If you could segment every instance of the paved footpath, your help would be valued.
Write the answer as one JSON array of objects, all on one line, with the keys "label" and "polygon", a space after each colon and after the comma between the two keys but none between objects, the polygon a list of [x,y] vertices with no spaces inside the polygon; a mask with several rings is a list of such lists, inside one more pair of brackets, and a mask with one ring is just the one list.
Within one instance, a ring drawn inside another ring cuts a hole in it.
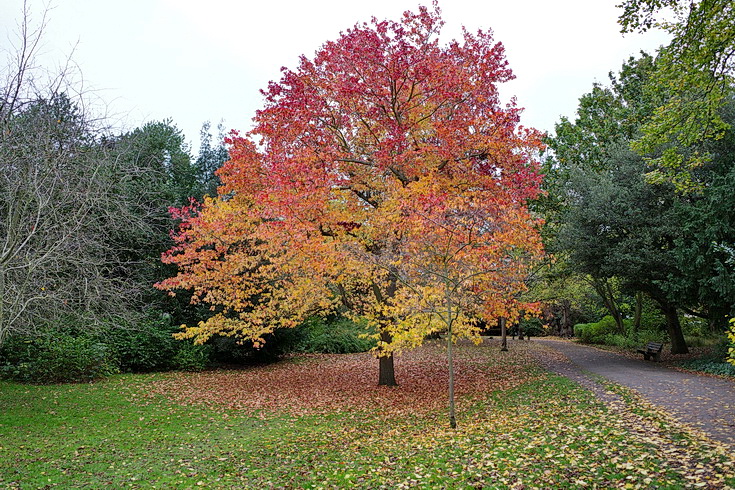
[{"label": "paved footpath", "polygon": [[572,364],[546,359],[544,363],[552,370],[569,377],[587,387],[594,382],[585,373],[594,373],[618,384],[635,390],[650,402],[663,408],[683,422],[702,431],[712,439],[735,446],[735,382],[726,379],[683,372],[672,369],[650,361],[632,359],[613,353],[567,341],[536,338],[533,342],[538,342],[565,356]]}]

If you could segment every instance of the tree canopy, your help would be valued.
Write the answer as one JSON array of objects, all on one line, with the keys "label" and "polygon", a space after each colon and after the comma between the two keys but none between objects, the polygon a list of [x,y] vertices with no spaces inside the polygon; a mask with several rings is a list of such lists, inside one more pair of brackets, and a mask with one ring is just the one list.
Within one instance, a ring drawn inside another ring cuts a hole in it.
[{"label": "tree canopy", "polygon": [[701,143],[708,139],[719,139],[730,125],[722,119],[720,110],[732,89],[735,65],[735,7],[730,0],[627,0],[622,3],[623,12],[619,20],[624,32],[661,28],[672,35],[672,42],[660,50],[652,91],[666,91],[667,97],[656,108],[652,116],[642,128],[642,135],[635,143],[635,149],[643,154],[659,153],[650,162],[656,165],[648,176],[655,180],[667,179],[674,182],[680,190],[689,191],[699,188],[690,171],[708,161],[712,156],[702,150]]},{"label": "tree canopy", "polygon": [[[359,24],[323,46],[311,60],[303,56],[296,70],[284,69],[280,82],[271,82],[264,93],[265,105],[255,116],[255,130],[229,139],[231,160],[219,171],[221,198],[207,199],[200,208],[185,208],[177,246],[164,255],[164,261],[179,265],[179,274],[158,284],[162,289],[193,289],[195,300],[210,304],[214,314],[208,321],[188,326],[182,336],[204,341],[214,334],[232,335],[257,342],[274,327],[293,325],[309,313],[341,307],[369,318],[380,330],[379,353],[387,360],[393,351],[419,344],[427,334],[453,326],[455,334],[476,334],[476,318],[517,317],[523,305],[518,299],[529,262],[542,252],[536,224],[525,203],[539,192],[537,153],[541,147],[539,133],[519,126],[519,109],[512,103],[501,106],[497,85],[512,78],[501,44],[494,41],[491,32],[464,33],[464,38],[442,47],[436,39],[443,24],[439,10],[420,9],[418,13],[406,12],[400,22],[374,20],[369,24]],[[381,361],[381,384],[393,384],[391,369]]]}]

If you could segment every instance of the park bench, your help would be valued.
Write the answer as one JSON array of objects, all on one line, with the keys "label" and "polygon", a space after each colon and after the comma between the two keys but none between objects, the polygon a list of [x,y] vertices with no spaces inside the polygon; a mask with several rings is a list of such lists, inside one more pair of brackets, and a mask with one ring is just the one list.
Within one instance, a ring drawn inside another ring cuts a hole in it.
[{"label": "park bench", "polygon": [[652,360],[656,361],[660,360],[660,355],[663,347],[662,343],[653,342],[649,342],[644,349],[638,349],[637,352],[643,354],[645,360],[654,359]]}]

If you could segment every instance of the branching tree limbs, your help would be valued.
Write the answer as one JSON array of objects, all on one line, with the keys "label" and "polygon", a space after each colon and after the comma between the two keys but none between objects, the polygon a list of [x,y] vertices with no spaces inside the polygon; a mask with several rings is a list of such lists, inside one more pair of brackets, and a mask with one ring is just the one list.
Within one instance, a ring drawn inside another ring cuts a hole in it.
[{"label": "branching tree limbs", "polygon": [[[159,284],[170,291],[179,288],[201,290],[201,298],[214,289],[222,299],[238,289],[250,291],[249,301],[243,305],[221,304],[229,312],[228,329],[241,338],[258,341],[267,327],[287,326],[309,312],[349,304],[355,314],[369,317],[379,329],[380,384],[394,384],[391,353],[422,342],[428,319],[426,307],[417,297],[429,298],[457,333],[457,314],[461,295],[481,296],[486,313],[493,315],[509,290],[488,284],[513,267],[498,268],[496,264],[519,264],[540,253],[535,222],[525,210],[526,200],[537,194],[540,180],[536,158],[541,145],[538,133],[519,128],[517,107],[500,107],[496,84],[511,79],[501,47],[488,33],[465,34],[464,40],[442,48],[435,38],[442,23],[438,10],[421,9],[419,13],[406,13],[401,22],[378,21],[353,27],[335,41],[326,43],[313,60],[302,58],[296,71],[284,70],[281,82],[271,82],[265,93],[265,107],[256,113],[256,128],[248,135],[230,140],[230,160],[218,174],[230,199],[207,200],[200,213],[187,219],[177,247],[164,259],[179,266],[179,274]],[[257,276],[248,277],[237,264],[251,254],[268,258],[269,266],[256,273],[287,278],[273,289],[253,287],[261,282]],[[438,253],[456,254],[451,267],[466,267],[455,272],[466,279],[452,287],[450,310],[446,310],[446,283],[434,271]],[[220,333],[220,323],[208,321],[187,329],[183,335],[205,340],[209,334]],[[213,254],[211,236],[238,237],[224,255]],[[462,226],[473,228],[467,245],[456,251]],[[486,282],[473,275],[479,270],[488,270]],[[431,321],[431,328],[447,328],[446,322]],[[482,308],[474,306],[462,314],[478,313]],[[507,284],[516,284],[518,276],[510,275]],[[220,275],[219,271],[234,271],[238,274]]]},{"label": "branching tree limbs", "polygon": [[[190,165],[188,154],[176,150],[177,138],[167,138],[176,132],[165,124],[154,124],[122,136],[111,136],[99,128],[101,120],[91,117],[82,95],[70,96],[79,93],[66,69],[51,77],[36,67],[34,59],[46,24],[46,12],[37,28],[32,27],[26,6],[20,25],[17,51],[10,59],[7,71],[9,75],[0,88],[0,268],[0,343],[7,335],[31,331],[39,325],[58,325],[71,318],[88,326],[103,318],[132,315],[151,297],[153,277],[150,271],[159,264],[144,250],[158,247],[158,253],[171,245],[165,232],[171,227],[166,207],[185,202],[176,192],[188,194],[191,189],[185,183]],[[151,141],[164,142],[155,150]]]}]

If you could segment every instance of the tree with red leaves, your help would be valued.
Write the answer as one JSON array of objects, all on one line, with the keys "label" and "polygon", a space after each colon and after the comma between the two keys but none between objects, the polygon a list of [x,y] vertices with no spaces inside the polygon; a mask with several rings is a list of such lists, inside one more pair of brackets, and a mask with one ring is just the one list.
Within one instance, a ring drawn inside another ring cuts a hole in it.
[{"label": "tree with red leaves", "polygon": [[406,12],[399,22],[383,20],[360,24],[323,45],[312,60],[302,56],[297,70],[282,69],[282,78],[264,90],[265,104],[255,117],[255,128],[244,136],[233,134],[229,141],[231,158],[218,173],[222,183],[217,199],[207,199],[200,208],[178,211],[184,222],[175,237],[178,245],[163,256],[164,262],[178,264],[179,273],[157,285],[164,290],[188,289],[194,291],[194,300],[208,303],[215,314],[207,321],[186,328],[181,335],[204,343],[213,334],[231,335],[258,343],[274,328],[293,326],[311,314],[342,308],[368,319],[378,328],[379,385],[395,385],[392,353],[420,344],[431,333],[446,332],[450,343],[460,335],[478,338],[477,319],[517,318],[523,307],[517,300],[530,262],[542,254],[537,225],[525,203],[539,193],[540,178],[536,156],[541,147],[539,133],[519,126],[519,111],[514,102],[501,106],[497,85],[512,78],[501,46],[488,31],[464,32],[463,39],[441,46],[437,39],[443,23],[437,4],[432,11],[422,6],[417,13]]}]

